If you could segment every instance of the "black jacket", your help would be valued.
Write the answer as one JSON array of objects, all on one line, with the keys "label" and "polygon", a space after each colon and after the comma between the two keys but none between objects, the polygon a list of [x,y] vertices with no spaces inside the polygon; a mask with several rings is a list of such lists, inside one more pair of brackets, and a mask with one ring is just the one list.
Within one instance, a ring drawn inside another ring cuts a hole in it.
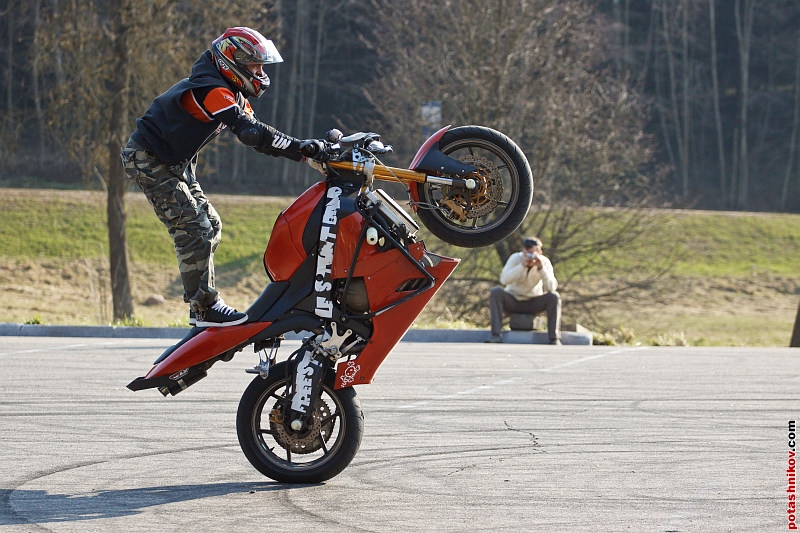
[{"label": "black jacket", "polygon": [[207,50],[195,63],[189,78],[181,80],[155,99],[144,115],[136,121],[137,128],[132,137],[133,140],[155,154],[164,163],[170,166],[177,165],[187,166],[202,147],[214,138],[224,129],[225,125],[217,120],[202,122],[196,119],[181,106],[180,98],[186,90],[211,86],[225,87],[233,91],[243,109],[245,104],[243,95],[230,86],[220,73],[215,65],[211,51]]}]

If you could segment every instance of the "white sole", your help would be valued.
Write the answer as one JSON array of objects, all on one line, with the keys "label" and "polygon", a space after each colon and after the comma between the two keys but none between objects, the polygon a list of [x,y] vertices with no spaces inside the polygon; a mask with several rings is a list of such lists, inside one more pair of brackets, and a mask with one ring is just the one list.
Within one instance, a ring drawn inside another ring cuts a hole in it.
[{"label": "white sole", "polygon": [[220,323],[216,322],[212,322],[196,321],[194,325],[196,327],[225,327],[237,325],[244,323],[248,320],[248,316],[246,314],[244,317],[238,320],[229,322]]}]

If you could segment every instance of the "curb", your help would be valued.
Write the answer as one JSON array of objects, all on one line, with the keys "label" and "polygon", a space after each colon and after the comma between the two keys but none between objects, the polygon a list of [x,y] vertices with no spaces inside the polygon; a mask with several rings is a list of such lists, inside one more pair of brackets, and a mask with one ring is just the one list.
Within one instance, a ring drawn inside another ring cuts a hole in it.
[{"label": "curb", "polygon": [[[34,324],[0,323],[0,336],[47,337],[133,338],[151,338],[182,339],[188,331],[186,328],[162,327],[95,326],[48,325]],[[409,329],[400,341],[405,342],[454,343],[483,343],[490,337],[489,330],[421,329]],[[504,343],[515,344],[548,344],[549,340],[546,332],[532,331],[504,331],[503,336]],[[592,345],[592,333],[562,331],[562,344],[567,345]],[[290,332],[284,335],[287,340],[302,340],[305,334]]]}]

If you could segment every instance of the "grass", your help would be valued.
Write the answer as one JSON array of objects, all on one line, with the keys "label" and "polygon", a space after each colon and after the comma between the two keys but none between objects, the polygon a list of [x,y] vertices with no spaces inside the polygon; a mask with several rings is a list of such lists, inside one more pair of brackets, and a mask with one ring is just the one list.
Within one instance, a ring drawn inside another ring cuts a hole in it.
[{"label": "grass", "polygon": [[[614,271],[624,274],[656,262],[667,262],[672,266],[660,293],[641,292],[632,303],[606,305],[591,317],[578,315],[565,305],[565,319],[591,326],[601,338],[618,343],[744,345],[787,345],[800,293],[800,215],[673,211],[656,211],[649,215],[655,230],[647,240],[603,258]],[[107,241],[104,193],[86,191],[1,189],[4,199],[0,219],[0,287],[13,299],[8,311],[0,312],[0,322],[61,323],[108,323]],[[137,317],[131,319],[131,325],[183,325],[183,305],[171,239],[140,192],[127,195],[129,257],[135,279]],[[245,307],[262,289],[266,279],[260,262],[275,218],[293,199],[285,198],[209,195],[223,221],[223,241],[215,257],[219,286],[226,287],[225,298]],[[502,265],[491,249],[469,251],[442,247],[430,240],[429,249],[467,258],[455,273],[459,277],[494,278]],[[486,327],[485,318],[465,319],[448,307],[459,303],[459,295],[448,299],[437,297],[416,324],[428,327]],[[165,295],[169,303],[160,310],[141,304],[149,293]],[[614,283],[607,270],[594,272],[596,284]],[[571,265],[557,264],[557,275],[567,278]],[[65,302],[57,311],[47,303]],[[482,293],[463,296],[481,299]],[[605,230],[591,226],[587,232]]]}]

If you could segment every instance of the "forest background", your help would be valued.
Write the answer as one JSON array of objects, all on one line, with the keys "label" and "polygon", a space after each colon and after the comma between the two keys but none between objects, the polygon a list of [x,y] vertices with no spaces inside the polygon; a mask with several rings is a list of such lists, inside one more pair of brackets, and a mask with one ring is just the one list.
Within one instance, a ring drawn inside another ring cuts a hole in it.
[{"label": "forest background", "polygon": [[[130,103],[124,121],[126,134],[154,97],[180,78],[214,38],[230,25],[253,25],[275,41],[287,61],[271,71],[271,92],[253,103],[259,118],[297,137],[320,137],[331,127],[350,129],[374,125],[396,145],[396,131],[413,122],[407,148],[414,147],[430,125],[423,123],[421,108],[425,102],[441,102],[440,124],[484,121],[507,132],[531,155],[537,148],[537,134],[549,117],[525,113],[539,86],[559,82],[546,90],[558,92],[565,104],[588,88],[577,79],[549,77],[545,54],[552,52],[554,61],[575,62],[592,75],[614,79],[614,89],[629,91],[628,100],[643,116],[641,131],[652,140],[651,168],[668,168],[658,199],[678,207],[800,212],[797,139],[800,114],[800,4],[792,0],[702,0],[468,1],[461,2],[352,0],[240,1],[224,7],[192,0],[6,0],[0,11],[0,179],[27,180],[36,185],[98,186],[97,174],[105,175],[107,164],[93,152],[110,107],[113,73],[124,67],[112,48],[120,32],[113,19],[114,5],[123,6],[122,24],[130,26],[126,55],[131,67],[124,85]],[[203,159],[203,181],[224,192],[301,192],[313,177],[302,168],[279,160],[263,160],[227,136],[210,147]],[[470,103],[493,109],[475,112],[453,89],[469,96],[480,85],[497,101]],[[445,72],[451,61],[459,67],[458,73]],[[539,61],[540,65],[521,65],[527,60]]]},{"label": "forest background", "polygon": [[[613,280],[613,291],[581,286],[588,278],[609,279],[602,267],[612,252],[653,231],[649,208],[800,212],[798,137],[800,130],[800,4],[793,0],[470,0],[447,2],[428,0],[354,0],[240,1],[225,6],[192,0],[5,0],[0,19],[0,186],[14,187],[99,189],[108,192],[109,253],[115,319],[133,314],[129,287],[119,281],[127,277],[124,192],[131,189],[122,176],[117,154],[151,99],[188,73],[192,63],[228,25],[254,26],[276,42],[286,61],[269,69],[273,88],[253,105],[259,118],[296,138],[321,137],[328,128],[379,131],[397,150],[389,164],[404,166],[427,133],[441,125],[479,123],[508,133],[530,158],[536,184],[535,209],[520,231],[542,236],[565,281],[576,289],[572,303],[586,305],[653,284],[669,272],[664,265],[645,262]],[[255,195],[296,195],[318,178],[305,166],[256,154],[225,133],[201,155],[199,174],[207,192]],[[517,247],[517,236],[495,246],[500,261]],[[466,276],[465,283],[489,283],[488,279]]]}]

